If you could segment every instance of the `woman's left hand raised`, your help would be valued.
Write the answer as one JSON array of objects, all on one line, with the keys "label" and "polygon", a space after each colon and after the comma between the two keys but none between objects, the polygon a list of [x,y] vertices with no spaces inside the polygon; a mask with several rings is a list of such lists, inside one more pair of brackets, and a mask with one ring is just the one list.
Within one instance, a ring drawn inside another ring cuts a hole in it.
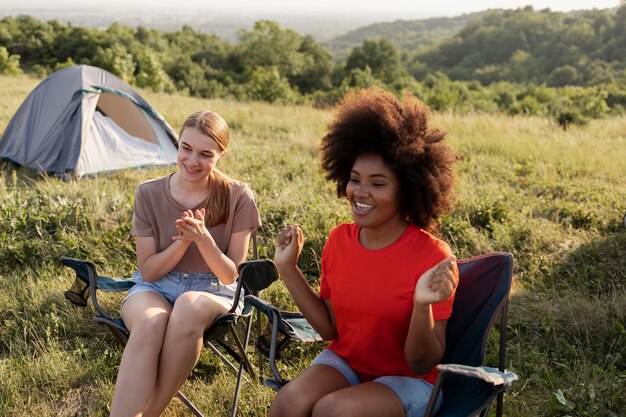
[{"label": "woman's left hand raised", "polygon": [[274,261],[279,268],[282,266],[290,266],[295,267],[303,247],[303,235],[302,231],[298,225],[294,224],[286,227],[276,236]]},{"label": "woman's left hand raised", "polygon": [[171,238],[174,240],[179,240],[191,242],[197,242],[211,237],[210,233],[206,227],[204,219],[206,212],[204,208],[195,211],[195,216],[193,210],[186,210],[181,217],[182,218],[176,220],[176,229],[180,234]]},{"label": "woman's left hand raised", "polygon": [[414,296],[414,302],[420,304],[424,305],[436,303],[444,301],[451,296],[458,284],[458,274],[455,273],[456,269],[456,259],[453,255],[442,261],[426,272],[418,279],[415,289]]}]

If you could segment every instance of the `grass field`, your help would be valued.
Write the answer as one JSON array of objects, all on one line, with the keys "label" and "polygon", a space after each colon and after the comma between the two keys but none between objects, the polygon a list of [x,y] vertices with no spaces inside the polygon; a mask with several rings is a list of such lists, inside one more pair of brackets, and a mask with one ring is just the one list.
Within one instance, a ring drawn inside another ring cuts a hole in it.
[{"label": "grass field", "polygon": [[[626,416],[626,287],[626,229],[621,221],[626,211],[626,118],[595,120],[584,126],[563,131],[552,120],[477,114],[471,115],[435,114],[434,121],[449,133],[448,139],[459,155],[457,201],[454,213],[443,219],[443,234],[460,259],[492,251],[511,251],[517,260],[509,314],[508,367],[520,376],[505,399],[506,416]],[[69,182],[37,175],[2,162],[0,178],[0,416],[106,416],[121,353],[108,331],[92,321],[93,310],[71,306],[62,295],[74,278],[57,261],[61,255],[92,259],[103,275],[126,276],[135,268],[134,242],[129,233],[133,191],[139,182],[169,172],[165,169],[132,170]],[[232,176],[248,183],[257,196],[263,224],[260,230],[260,255],[272,257],[272,237],[282,225],[295,221],[303,227],[306,241],[300,267],[316,284],[320,254],[330,227],[349,219],[346,204],[335,197],[333,185],[326,182],[319,166],[318,143],[333,114],[329,111],[301,107],[200,99],[142,92],[145,98],[177,129],[191,111],[207,108],[221,113],[229,123],[232,131],[231,153],[221,168]],[[232,391],[232,375],[207,352],[183,390],[208,415],[226,415]],[[4,130],[11,116],[38,81],[33,79],[0,77],[0,133]],[[274,392],[257,384],[244,384],[240,404],[241,415],[265,416]],[[305,366],[322,346],[292,347],[289,368],[292,375]],[[265,294],[278,305],[289,308],[293,303],[279,282]],[[177,399],[166,412],[167,416],[189,415]],[[488,354],[488,363],[495,365],[495,354]]]}]

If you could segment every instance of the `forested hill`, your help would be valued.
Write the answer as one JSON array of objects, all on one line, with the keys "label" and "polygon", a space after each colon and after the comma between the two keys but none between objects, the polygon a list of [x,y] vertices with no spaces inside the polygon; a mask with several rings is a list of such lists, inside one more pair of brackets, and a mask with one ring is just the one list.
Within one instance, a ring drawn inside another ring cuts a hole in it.
[{"label": "forested hill", "polygon": [[546,83],[551,86],[574,85],[595,85],[611,81],[626,69],[626,5],[618,9],[606,10],[590,10],[567,14],[559,12],[553,12],[548,9],[536,11],[531,7],[515,10],[492,11],[470,22],[454,36],[433,47],[429,50],[416,53],[407,62],[413,76],[419,79],[429,73],[440,71],[448,75],[451,79],[478,80],[485,85],[497,81]]},{"label": "forested hill", "polygon": [[[350,49],[345,58],[338,59],[312,37],[283,27],[272,21],[257,21],[252,28],[239,31],[237,43],[185,26],[171,33],[139,26],[135,29],[115,22],[104,30],[68,25],[55,21],[43,22],[28,16],[8,17],[0,20],[0,74],[28,73],[42,77],[67,65],[90,64],[106,69],[133,85],[158,91],[177,92],[209,98],[224,97],[286,103],[309,103],[321,106],[332,105],[349,90],[376,85],[399,94],[411,91],[435,110],[496,112],[553,116],[564,123],[626,112],[626,0],[617,9],[580,11],[568,14],[547,10],[536,11],[531,7],[513,10],[492,10],[468,20],[455,34],[416,50],[404,49],[394,44],[411,30],[392,32],[389,26],[378,26],[379,37],[367,38]],[[434,20],[421,22],[432,33],[461,24],[460,20]],[[396,22],[398,29],[405,23]]]},{"label": "forested hill", "polygon": [[385,38],[401,50],[413,51],[419,48],[451,37],[458,33],[467,23],[486,13],[487,12],[477,12],[455,17],[444,17],[416,20],[398,20],[391,22],[380,22],[358,28],[324,43],[337,58],[345,57],[351,49],[362,44],[365,39],[372,38]]}]

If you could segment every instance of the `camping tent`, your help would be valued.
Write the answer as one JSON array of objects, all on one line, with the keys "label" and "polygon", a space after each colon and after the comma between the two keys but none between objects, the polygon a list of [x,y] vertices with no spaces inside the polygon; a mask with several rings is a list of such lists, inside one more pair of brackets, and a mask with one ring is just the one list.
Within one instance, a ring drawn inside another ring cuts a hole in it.
[{"label": "camping tent", "polygon": [[12,118],[0,140],[0,158],[6,158],[20,165],[29,167],[41,172],[76,176],[131,167],[176,163],[177,135],[165,120],[129,85],[114,75],[100,68],[85,65],[66,67],[54,73],[39,84],[29,95]]}]

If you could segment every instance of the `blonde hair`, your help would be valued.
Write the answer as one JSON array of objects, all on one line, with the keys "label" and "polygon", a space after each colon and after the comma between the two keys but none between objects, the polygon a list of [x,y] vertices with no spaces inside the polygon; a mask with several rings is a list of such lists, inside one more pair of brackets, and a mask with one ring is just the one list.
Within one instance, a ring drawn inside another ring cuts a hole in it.
[{"label": "blonde hair", "polygon": [[[230,208],[230,191],[231,179],[215,167],[209,176],[209,184],[208,201],[205,218],[208,225],[213,226],[227,221]],[[186,119],[181,128],[180,136],[186,128],[196,128],[201,132],[214,140],[218,145],[221,151],[225,154],[230,140],[230,132],[226,121],[217,113],[210,111],[199,111],[193,113]]]}]

